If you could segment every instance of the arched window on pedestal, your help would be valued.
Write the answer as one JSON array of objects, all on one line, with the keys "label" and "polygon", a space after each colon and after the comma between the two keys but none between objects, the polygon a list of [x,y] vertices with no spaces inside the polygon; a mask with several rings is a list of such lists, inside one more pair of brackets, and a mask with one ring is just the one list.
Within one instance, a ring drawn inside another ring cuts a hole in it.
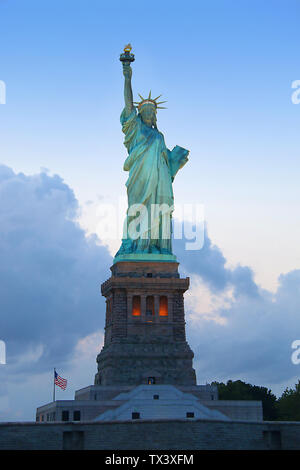
[{"label": "arched window on pedestal", "polygon": [[136,295],[132,297],[132,315],[135,316],[140,316],[141,314],[141,297]]},{"label": "arched window on pedestal", "polygon": [[156,377],[148,377],[147,380],[147,384],[151,385],[156,383],[155,378]]},{"label": "arched window on pedestal", "polygon": [[166,296],[160,296],[159,303],[159,315],[162,316],[168,316],[168,297]]}]

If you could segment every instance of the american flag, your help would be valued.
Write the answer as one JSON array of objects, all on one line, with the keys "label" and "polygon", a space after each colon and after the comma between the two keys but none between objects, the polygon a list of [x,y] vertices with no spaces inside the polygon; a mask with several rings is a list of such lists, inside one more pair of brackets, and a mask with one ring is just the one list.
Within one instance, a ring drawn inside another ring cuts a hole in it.
[{"label": "american flag", "polygon": [[67,380],[59,376],[55,370],[54,375],[54,379],[55,385],[59,386],[60,387],[64,390],[66,389],[67,385]]}]

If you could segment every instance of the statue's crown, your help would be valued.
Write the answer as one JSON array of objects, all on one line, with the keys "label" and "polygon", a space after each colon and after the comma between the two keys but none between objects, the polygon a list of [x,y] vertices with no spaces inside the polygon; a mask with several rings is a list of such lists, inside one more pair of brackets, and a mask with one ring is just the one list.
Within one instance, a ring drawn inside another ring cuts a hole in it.
[{"label": "statue's crown", "polygon": [[137,105],[139,112],[143,105],[148,104],[149,104],[155,107],[155,109],[166,109],[165,107],[157,106],[159,105],[167,102],[168,101],[163,101],[159,102],[155,101],[163,95],[160,95],[152,100],[151,96],[151,90],[150,90],[148,98],[144,98],[139,94],[141,101],[139,102],[134,102],[135,105]]}]

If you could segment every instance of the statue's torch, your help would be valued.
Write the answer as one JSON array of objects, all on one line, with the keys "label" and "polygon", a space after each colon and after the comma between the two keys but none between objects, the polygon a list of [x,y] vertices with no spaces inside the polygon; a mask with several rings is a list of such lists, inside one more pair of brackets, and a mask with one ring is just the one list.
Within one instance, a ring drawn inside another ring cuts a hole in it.
[{"label": "statue's torch", "polygon": [[134,54],[131,53],[132,48],[131,44],[129,44],[124,47],[124,51],[121,55],[120,53],[120,60],[123,64],[124,65],[128,65],[135,60]]}]

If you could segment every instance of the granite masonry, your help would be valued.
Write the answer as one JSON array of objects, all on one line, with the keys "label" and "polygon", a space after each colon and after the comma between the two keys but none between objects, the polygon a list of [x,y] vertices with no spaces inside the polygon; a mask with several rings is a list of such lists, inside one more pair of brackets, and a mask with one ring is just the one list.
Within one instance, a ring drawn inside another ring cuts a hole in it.
[{"label": "granite masonry", "polygon": [[189,278],[180,278],[177,262],[145,262],[123,261],[114,264],[111,268],[112,276],[100,287],[106,301],[105,342],[97,358],[97,371],[94,384],[76,391],[74,400],[58,400],[39,407],[36,414],[36,423],[0,423],[0,449],[97,449],[101,450],[162,449],[192,450],[209,449],[300,449],[300,423],[266,422],[262,421],[262,403],[257,401],[239,401],[219,400],[217,387],[210,385],[197,385],[195,371],[193,367],[193,353],[186,340],[185,331],[184,292],[189,288]]},{"label": "granite masonry", "polygon": [[20,423],[0,423],[0,449],[15,450],[74,450],[159,450],[250,450],[296,450],[300,448],[300,422],[258,422],[240,421],[178,420],[163,419],[165,420],[148,420],[120,422],[84,422]]},{"label": "granite masonry", "polygon": [[75,392],[75,400],[56,401],[37,408],[36,422],[106,420],[125,421],[129,419],[217,419],[225,421],[229,419],[254,420],[262,421],[262,402],[252,401],[227,401],[219,400],[217,387],[210,385],[197,385],[193,361],[194,355],[186,340],[185,329],[184,294],[189,287],[189,278],[181,278],[178,271],[178,263],[174,261],[170,262],[149,261],[128,261],[116,262],[111,268],[111,277],[101,285],[101,291],[106,300],[105,338],[103,347],[96,359],[98,370],[95,376],[94,384]]}]

